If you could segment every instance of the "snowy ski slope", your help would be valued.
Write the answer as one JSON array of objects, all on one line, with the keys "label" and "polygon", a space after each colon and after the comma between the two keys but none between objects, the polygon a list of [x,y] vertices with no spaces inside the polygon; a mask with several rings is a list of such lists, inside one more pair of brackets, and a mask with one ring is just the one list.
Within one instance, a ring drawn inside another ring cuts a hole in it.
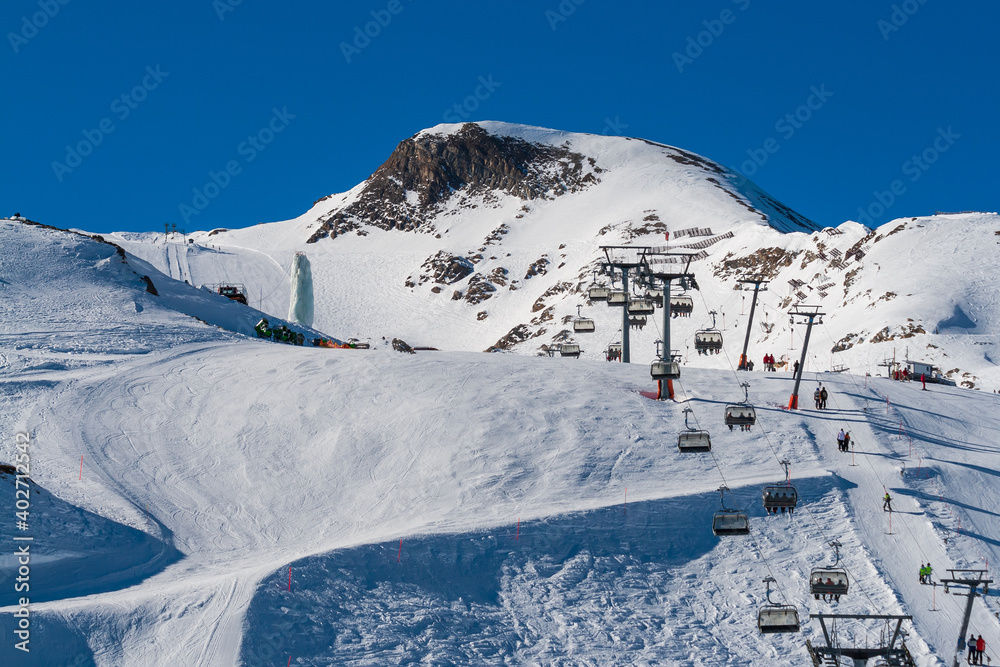
[{"label": "snowy ski slope", "polygon": [[[381,345],[370,351],[294,348],[249,338],[249,310],[154,274],[160,298],[146,293],[133,254],[124,265],[109,246],[61,232],[3,222],[0,273],[4,317],[0,319],[1,461],[13,460],[15,431],[30,431],[33,494],[32,654],[15,651],[10,601],[15,564],[9,555],[0,560],[4,664],[184,665],[482,663],[594,664],[803,665],[806,639],[821,642],[819,626],[806,620],[799,635],[760,636],[754,627],[766,575],[778,579],[778,598],[808,612],[912,613],[906,642],[921,666],[951,664],[964,599],[916,583],[919,564],[929,559],[939,576],[946,567],[994,567],[1000,554],[998,426],[1000,395],[954,387],[930,387],[846,374],[810,374],[801,391],[805,407],[817,378],[831,388],[829,411],[786,411],[791,375],[684,366],[677,402],[653,402],[638,392],[653,389],[645,365],[456,351],[402,356]],[[827,541],[840,539],[853,592],[835,605],[808,596],[808,569],[833,560]],[[794,516],[767,517],[760,507],[760,485],[782,479],[781,458],[788,458],[803,501]],[[715,538],[709,523],[723,482],[752,517],[750,538]],[[722,427],[723,405],[742,398],[739,380],[748,379],[760,422],[749,434]],[[680,455],[675,446],[686,406],[713,436],[712,453]],[[993,647],[1000,638],[996,592],[977,603],[971,628]],[[0,478],[0,540],[13,544],[13,481]],[[880,627],[841,623],[838,638],[847,644],[878,640]],[[848,427],[857,446],[853,456],[836,451],[834,433]],[[886,487],[896,499],[891,528],[879,501]],[[228,330],[196,321],[184,309],[215,317]],[[190,255],[176,275],[198,279]]]}]

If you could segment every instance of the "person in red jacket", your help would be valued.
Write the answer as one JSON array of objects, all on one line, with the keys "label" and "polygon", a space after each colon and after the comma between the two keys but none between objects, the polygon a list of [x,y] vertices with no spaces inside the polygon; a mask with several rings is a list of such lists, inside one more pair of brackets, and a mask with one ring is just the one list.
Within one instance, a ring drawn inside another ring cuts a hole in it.
[{"label": "person in red jacket", "polygon": [[982,660],[985,649],[985,642],[982,636],[979,635],[976,642],[977,660],[977,664],[982,664]]}]

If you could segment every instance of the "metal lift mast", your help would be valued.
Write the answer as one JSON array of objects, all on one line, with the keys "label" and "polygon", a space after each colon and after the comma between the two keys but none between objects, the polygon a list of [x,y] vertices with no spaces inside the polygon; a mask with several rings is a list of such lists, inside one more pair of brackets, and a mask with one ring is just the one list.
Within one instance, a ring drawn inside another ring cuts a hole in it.
[{"label": "metal lift mast", "polygon": [[[966,647],[965,633],[967,632],[974,601],[979,593],[977,589],[981,584],[983,588],[983,596],[989,593],[989,585],[993,580],[985,578],[987,570],[975,570],[948,569],[952,576],[938,580],[945,585],[945,592],[948,593],[948,586],[969,586],[968,598],[960,631],[957,648],[957,653],[954,659],[953,667],[958,667],[961,655]],[[959,574],[965,575],[961,578],[957,578]]]},{"label": "metal lift mast", "polygon": [[[643,255],[650,249],[647,247],[629,246],[601,246],[601,250],[605,253],[605,261],[602,265],[603,273],[612,274],[616,270],[621,270],[623,289],[626,295],[622,314],[622,363],[630,363],[630,346],[629,331],[630,327],[628,303],[629,289],[629,272],[635,268],[641,276],[649,267]],[[627,261],[623,259],[613,257],[612,252],[616,250],[637,252],[639,257],[634,261]]]},{"label": "metal lift mast", "polygon": [[[663,343],[661,354],[661,360],[670,362],[672,355],[670,333],[671,310],[670,299],[671,283],[675,280],[685,281],[696,287],[695,276],[689,270],[692,259],[690,253],[682,253],[670,252],[663,248],[651,248],[644,256],[651,264],[659,263],[656,258],[665,258],[671,256],[677,256],[687,258],[682,271],[676,272],[658,272],[651,269],[649,271],[652,276],[663,282],[662,311],[663,325],[662,329]],[[673,381],[668,379],[666,383],[668,389],[664,396],[662,381],[658,382],[658,399],[674,399]]]},{"label": "metal lift mast", "polygon": [[737,370],[747,370],[747,358],[748,346],[757,299],[759,291],[767,291],[766,286],[770,281],[763,278],[763,276],[757,275],[755,276],[748,276],[739,280],[738,283],[743,284],[754,284],[754,289],[753,296],[744,344],[742,352]]},{"label": "metal lift mast", "polygon": [[825,314],[818,311],[819,306],[801,306],[795,305],[789,314],[794,325],[794,318],[798,316],[807,318],[807,322],[799,322],[808,324],[804,342],[801,357],[799,364],[798,371],[795,375],[795,382],[788,406],[790,410],[798,409],[798,392],[803,372],[812,327],[817,317],[821,317]]}]

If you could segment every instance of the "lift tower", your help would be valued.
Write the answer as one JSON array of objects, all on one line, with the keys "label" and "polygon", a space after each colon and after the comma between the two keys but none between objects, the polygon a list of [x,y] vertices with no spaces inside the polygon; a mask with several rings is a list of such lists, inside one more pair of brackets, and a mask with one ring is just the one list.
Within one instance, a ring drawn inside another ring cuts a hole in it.
[{"label": "lift tower", "polygon": [[795,317],[803,317],[807,320],[802,320],[797,323],[802,324],[807,324],[807,330],[804,341],[801,358],[799,364],[798,371],[795,375],[795,381],[793,391],[789,402],[788,409],[793,410],[798,408],[798,392],[803,372],[812,327],[816,319],[821,317],[826,314],[819,312],[819,306],[795,305],[789,312],[791,323],[795,324]]},{"label": "lift tower", "polygon": [[[630,327],[628,303],[629,287],[629,273],[634,270],[638,272],[639,277],[647,274],[648,266],[643,254],[650,248],[637,246],[601,246],[600,249],[604,252],[606,261],[602,263],[602,272],[611,276],[617,270],[621,272],[623,288],[626,296],[622,309],[622,363],[630,363],[630,348],[629,331]],[[618,251],[623,254],[615,255],[613,251]],[[636,253],[635,258],[630,255]]]},{"label": "lift tower", "polygon": [[767,291],[766,285],[771,282],[759,274],[754,276],[746,276],[737,281],[740,285],[749,284],[754,284],[753,297],[749,316],[744,344],[742,352],[737,370],[747,370],[747,353],[752,324],[759,291]]},{"label": "lift tower", "polygon": [[987,574],[986,570],[947,569],[952,575],[948,578],[942,578],[938,581],[944,584],[944,592],[949,593],[949,586],[969,586],[968,598],[958,641],[957,652],[952,667],[958,667],[961,655],[966,647],[965,635],[967,631],[975,598],[979,593],[977,589],[981,584],[983,588],[982,595],[987,595],[989,591],[989,585],[993,580],[985,578]]},{"label": "lift tower", "polygon": [[[694,274],[689,271],[692,255],[688,253],[671,252],[665,247],[653,247],[644,255],[649,265],[676,264],[683,264],[683,268],[678,271],[660,271],[650,268],[648,273],[663,283],[662,308],[662,329],[663,343],[660,356],[661,361],[666,362],[673,361],[675,356],[671,348],[670,328],[671,316],[670,295],[672,282],[676,280],[681,281],[682,285],[689,285],[697,289],[697,284]],[[674,399],[673,379],[666,379],[666,386],[667,392],[663,391],[663,381],[658,379],[658,399]]]}]

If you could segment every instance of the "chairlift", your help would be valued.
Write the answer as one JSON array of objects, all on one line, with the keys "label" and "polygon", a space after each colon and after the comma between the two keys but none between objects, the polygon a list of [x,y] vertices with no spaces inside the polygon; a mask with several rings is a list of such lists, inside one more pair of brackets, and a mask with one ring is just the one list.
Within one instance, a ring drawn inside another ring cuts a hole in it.
[{"label": "chairlift", "polygon": [[609,307],[624,307],[628,299],[627,294],[624,290],[609,290],[607,298],[607,303]]},{"label": "chairlift", "polygon": [[629,320],[629,327],[634,328],[643,329],[647,323],[647,319],[645,315],[633,316],[630,315]]},{"label": "chairlift", "polygon": [[767,513],[774,515],[787,512],[791,514],[797,506],[798,498],[798,494],[796,488],[790,483],[789,470],[790,464],[786,459],[781,462],[786,471],[786,481],[783,483],[765,486],[762,491],[763,504]]},{"label": "chairlift", "polygon": [[675,295],[670,297],[670,306],[672,316],[676,317],[680,316],[688,318],[693,311],[694,305],[692,297],[685,294]]},{"label": "chairlift", "polygon": [[559,353],[561,357],[579,358],[581,354],[581,350],[579,345],[574,343],[564,343],[559,346]]},{"label": "chairlift", "polygon": [[645,298],[653,302],[655,308],[662,307],[663,293],[663,288],[650,288],[645,291]]},{"label": "chairlift", "polygon": [[745,401],[740,403],[727,405],[725,409],[725,423],[732,430],[732,426],[740,426],[740,430],[749,430],[756,422],[756,415],[754,407],[749,403],[748,394],[748,390],[749,384],[745,382],[740,385],[744,388],[745,394]]},{"label": "chairlift", "polygon": [[812,569],[809,580],[810,584],[810,593],[818,600],[822,595],[825,600],[828,596],[833,600],[839,601],[840,595],[847,595],[849,588],[849,579],[846,569],[838,567],[840,559],[839,550],[842,545],[837,540],[829,544],[835,548],[836,558],[835,563],[829,567],[821,567]]},{"label": "chairlift", "polygon": [[769,576],[763,580],[767,586],[767,602],[758,610],[758,629],[763,634],[799,632],[801,628],[797,609],[793,606],[774,602],[770,598],[770,585],[776,581]]},{"label": "chairlift", "polygon": [[581,310],[582,306],[578,305],[578,314],[573,323],[573,328],[575,333],[593,333],[596,329],[594,320],[589,318],[582,317]]},{"label": "chairlift", "polygon": [[723,338],[722,333],[716,327],[716,310],[709,313],[712,317],[712,327],[696,331],[694,338],[694,342],[695,350],[700,354],[718,354],[722,351]]},{"label": "chairlift", "polygon": [[630,314],[639,315],[644,315],[653,314],[655,311],[654,302],[645,298],[630,298],[628,301],[628,307]]},{"label": "chairlift", "polygon": [[606,351],[606,357],[607,361],[620,361],[622,357],[622,343],[611,343],[608,347]]},{"label": "chairlift", "polygon": [[717,536],[732,536],[745,535],[749,534],[749,520],[747,514],[736,509],[730,509],[725,506],[724,499],[724,492],[729,489],[724,485],[719,488],[722,509],[714,513],[713,522],[713,533]]},{"label": "chairlift", "polygon": [[[664,355],[661,349],[662,341],[656,340],[656,358],[651,364],[650,371],[652,379],[657,381],[666,380],[675,380],[680,379],[680,354],[674,354]],[[670,357],[665,360],[664,356]]]},{"label": "chairlift", "polygon": [[684,408],[685,420],[685,430],[678,434],[678,450],[681,452],[704,452],[711,451],[711,443],[709,431],[696,429],[688,425],[688,415],[693,411],[689,408]]}]

